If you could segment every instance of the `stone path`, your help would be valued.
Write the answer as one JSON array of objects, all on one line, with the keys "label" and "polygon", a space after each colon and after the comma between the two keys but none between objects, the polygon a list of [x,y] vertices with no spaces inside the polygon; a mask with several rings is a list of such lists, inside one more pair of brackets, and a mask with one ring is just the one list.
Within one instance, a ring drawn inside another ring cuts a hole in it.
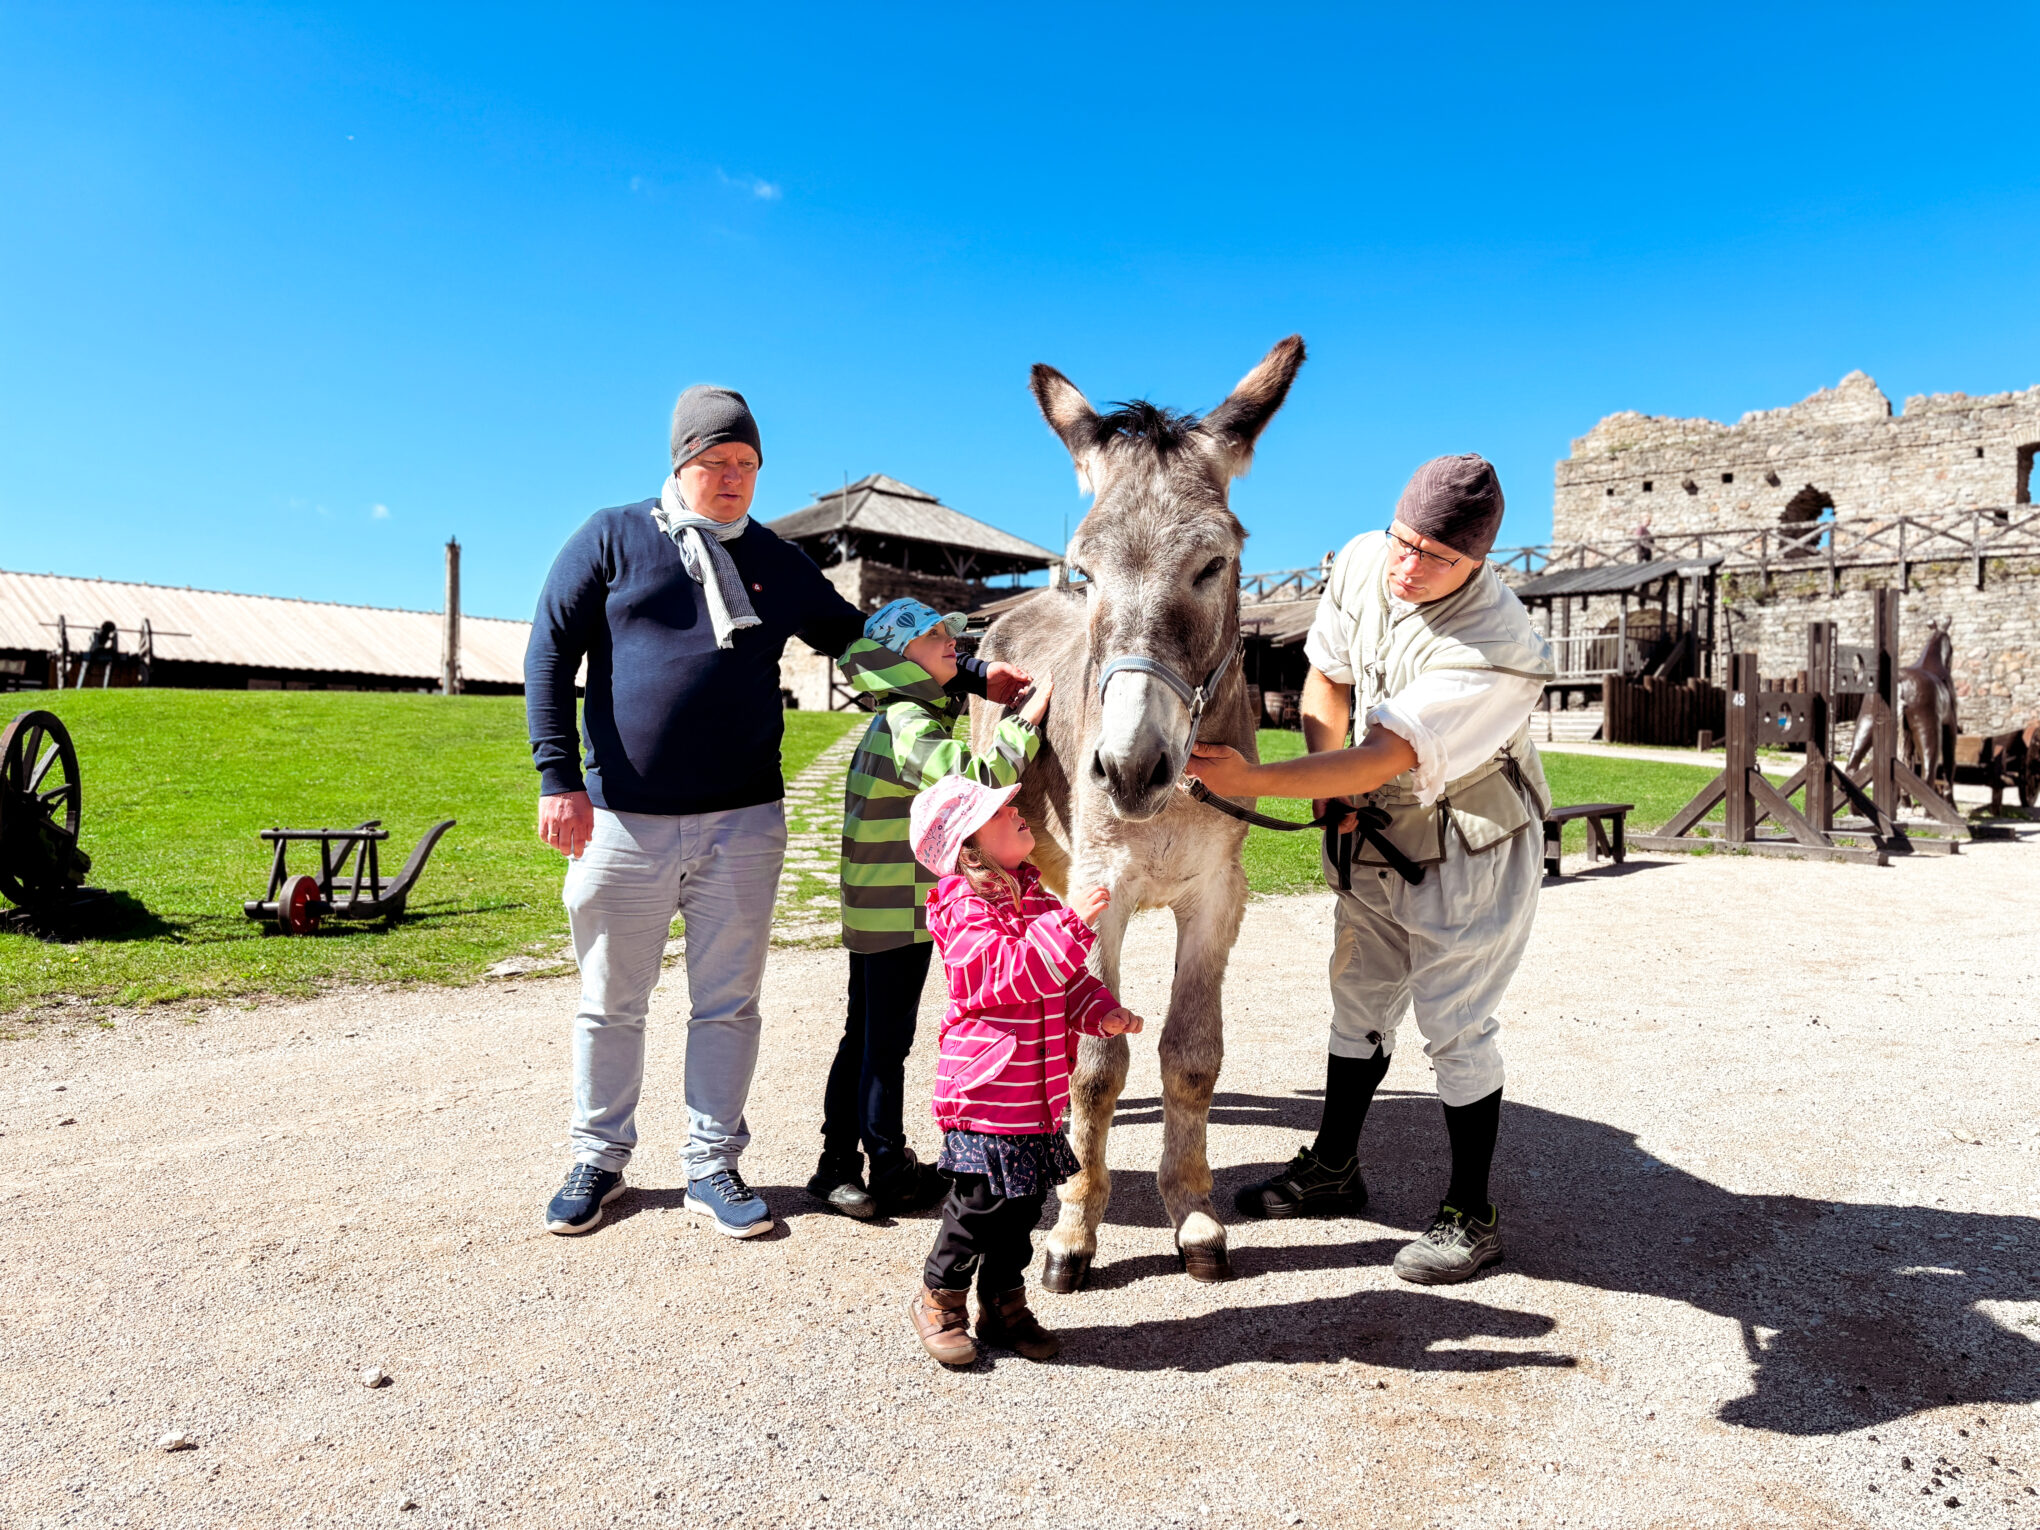
[{"label": "stone path", "polygon": [[849,729],[788,783],[785,801],[789,832],[786,866],[780,883],[774,921],[774,945],[802,945],[825,939],[833,941],[839,932],[837,885],[845,782],[849,766],[864,730],[860,725]]}]

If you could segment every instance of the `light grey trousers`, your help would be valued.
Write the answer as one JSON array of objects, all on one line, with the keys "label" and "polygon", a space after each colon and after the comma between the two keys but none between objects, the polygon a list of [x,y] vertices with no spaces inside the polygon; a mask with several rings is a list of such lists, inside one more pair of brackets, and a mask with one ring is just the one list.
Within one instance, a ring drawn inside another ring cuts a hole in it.
[{"label": "light grey trousers", "polygon": [[689,1180],[734,1167],[751,1138],[743,1117],[757,1057],[761,1024],[759,1000],[787,837],[781,802],[697,815],[633,814],[596,809],[593,836],[580,859],[570,862],[563,890],[583,985],[573,1032],[574,1101],[570,1132],[575,1160],[622,1171],[637,1143],[635,1114],[643,1086],[646,1016],[675,912],[685,917],[685,957],[691,1006],[685,1053],[685,1096],[690,1132],[681,1156]]},{"label": "light grey trousers", "polygon": [[[1507,840],[1478,854],[1468,854],[1455,834],[1448,833],[1448,854],[1414,887],[1392,872],[1356,863],[1351,867],[1351,891],[1338,891],[1330,979],[1333,1014],[1329,1051],[1343,1057],[1370,1058],[1379,1047],[1392,1054],[1400,1024],[1412,1011],[1436,1076],[1437,1095],[1446,1106],[1468,1105],[1503,1087],[1503,1069],[1495,1012],[1520,963],[1534,922],[1542,876],[1542,843],[1536,821]],[[1327,881],[1336,889],[1336,879],[1326,861]]]}]

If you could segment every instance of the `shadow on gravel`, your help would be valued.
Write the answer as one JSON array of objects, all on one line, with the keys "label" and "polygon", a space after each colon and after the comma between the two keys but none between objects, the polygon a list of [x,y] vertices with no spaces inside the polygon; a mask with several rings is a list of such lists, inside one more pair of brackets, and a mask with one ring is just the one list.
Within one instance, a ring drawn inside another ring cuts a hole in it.
[{"label": "shadow on gravel", "polygon": [[1476,1373],[1527,1367],[1566,1368],[1576,1364],[1573,1356],[1547,1350],[1468,1347],[1483,1339],[1523,1342],[1547,1337],[1556,1325],[1548,1316],[1492,1307],[1469,1300],[1437,1297],[1413,1290],[1364,1292],[1349,1296],[1232,1309],[1223,1313],[1122,1326],[1077,1327],[1050,1319],[1065,1342],[1062,1364],[1125,1370],[1207,1371],[1243,1362],[1333,1363],[1346,1358],[1413,1371]]},{"label": "shadow on gravel", "polygon": [[[646,1187],[627,1185],[623,1194],[607,1208],[603,1224],[585,1237],[598,1237],[605,1228],[624,1222],[641,1213],[656,1212],[693,1216],[686,1208],[686,1193],[684,1187]],[[773,1213],[773,1225],[770,1230],[749,1240],[762,1243],[782,1240],[791,1235],[783,1208],[791,1204],[794,1193],[783,1190],[769,1194],[761,1188]],[[698,1218],[706,1226],[708,1218]]]},{"label": "shadow on gravel", "polygon": [[[1999,1323],[1978,1304],[2040,1302],[2040,1219],[2024,1215],[1967,1213],[1914,1205],[1837,1203],[1794,1195],[1741,1195],[1665,1163],[1639,1148],[1630,1131],[1505,1100],[1493,1192],[1502,1208],[1510,1274],[1678,1301],[1736,1321],[1754,1372],[1750,1394],[1725,1403],[1718,1415],[1725,1423],[1793,1435],[1837,1434],[1950,1404],[2029,1404],[2040,1400],[2040,1321],[2031,1315]],[[1420,1343],[1367,1352],[1370,1362],[1441,1369],[1465,1352],[1423,1353],[1432,1341],[1514,1330],[1471,1328],[1465,1310],[1424,1316],[1435,1307],[1467,1308],[1463,1299],[1410,1291],[1225,1311],[1192,1321],[1137,1326],[1115,1346],[1106,1330],[1088,1330],[1072,1350],[1103,1365],[1177,1364],[1192,1370],[1243,1359],[1337,1358],[1370,1323],[1392,1322]],[[1444,1130],[1434,1096],[1383,1092],[1372,1108],[1362,1146],[1375,1222],[1419,1228],[1428,1217],[1447,1172]],[[1233,1221],[1234,1262],[1242,1274],[1386,1262],[1394,1248],[1384,1242],[1253,1247],[1255,1222]],[[1218,1095],[1212,1119],[1315,1131],[1316,1098]],[[1107,1222],[1165,1226],[1151,1177],[1117,1176]],[[1100,1263],[1101,1286],[1174,1271],[1172,1258]],[[1297,1320],[1328,1325],[1326,1342],[1293,1357],[1272,1352],[1273,1333],[1297,1334]],[[1279,1165],[1243,1165],[1221,1172],[1214,1196],[1229,1214],[1233,1190]],[[1556,1361],[1495,1353],[1481,1367]],[[1152,1109],[1154,1101],[1122,1101],[1122,1110]],[[1109,1233],[1101,1237],[1101,1260],[1111,1259]]]}]

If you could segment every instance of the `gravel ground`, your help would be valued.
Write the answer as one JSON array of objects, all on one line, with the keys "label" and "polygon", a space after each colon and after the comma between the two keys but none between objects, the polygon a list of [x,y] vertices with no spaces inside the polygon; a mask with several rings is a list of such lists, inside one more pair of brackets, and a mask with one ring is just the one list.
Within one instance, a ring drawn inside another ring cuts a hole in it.
[{"label": "gravel ground", "polygon": [[[747,1170],[784,1220],[770,1239],[727,1241],[680,1209],[682,985],[676,971],[656,998],[643,1149],[615,1221],[586,1239],[548,1237],[538,1216],[562,1169],[570,980],[516,980],[472,991],[355,992],[310,1002],[45,1024],[0,1050],[0,1525],[1394,1525],[2040,1525],[2040,1219],[2040,1004],[2040,844],[2026,841],[1878,869],[1724,857],[1633,862],[1548,887],[1531,954],[1504,1013],[1510,1080],[1497,1177],[1509,1262],[1467,1288],[1402,1287],[1386,1262],[1431,1210],[1445,1177],[1443,1129],[1414,1040],[1390,1075],[1364,1141],[1375,1204],[1363,1219],[1234,1227],[1235,1283],[1200,1287],[1176,1273],[1151,1176],[1160,1144],[1153,1032],[1141,1039],[1113,1143],[1121,1174],[1091,1292],[1036,1300],[1067,1346],[1049,1366],[997,1352],[969,1372],[945,1373],[919,1354],[901,1311],[933,1231],[926,1218],[869,1228],[815,1212],[802,1197],[844,969],[839,951],[775,952]],[[1314,1125],[1325,1025],[1326,898],[1257,901],[1231,965],[1228,1056],[1211,1135],[1222,1196],[1287,1156]],[[1157,1015],[1170,965],[1165,919],[1136,922],[1126,999]],[[931,1057],[921,1047],[911,1087],[925,1101]]]}]

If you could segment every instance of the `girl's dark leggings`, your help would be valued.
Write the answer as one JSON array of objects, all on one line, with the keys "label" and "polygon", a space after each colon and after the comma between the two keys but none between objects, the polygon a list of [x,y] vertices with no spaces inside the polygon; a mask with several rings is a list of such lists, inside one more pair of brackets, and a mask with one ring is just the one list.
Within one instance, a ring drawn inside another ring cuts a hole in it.
[{"label": "girl's dark leggings", "polygon": [[1032,1254],[1032,1232],[1040,1218],[1046,1199],[1046,1190],[1022,1197],[1003,1197],[993,1193],[984,1175],[958,1174],[943,1204],[941,1225],[923,1273],[930,1289],[968,1290],[975,1275],[980,1294],[997,1297],[1022,1285]]}]

